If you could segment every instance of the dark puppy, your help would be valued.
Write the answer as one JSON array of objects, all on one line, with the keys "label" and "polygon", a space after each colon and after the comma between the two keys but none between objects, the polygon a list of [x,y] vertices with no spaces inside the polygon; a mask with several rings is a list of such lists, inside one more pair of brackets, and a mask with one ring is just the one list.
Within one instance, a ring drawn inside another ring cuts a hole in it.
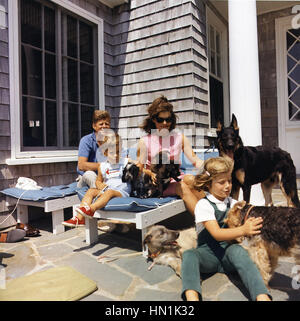
[{"label": "dark puppy", "polygon": [[287,200],[288,206],[300,207],[300,204],[297,192],[296,175],[296,169],[289,153],[277,147],[268,147],[260,146],[254,147],[248,146],[244,146],[239,134],[239,130],[236,118],[233,113],[231,123],[229,127],[224,128],[222,124],[218,122],[217,135],[217,147],[221,156],[226,157],[231,157],[234,161],[234,165],[232,179],[232,194],[233,198],[238,199],[239,189],[242,188],[245,202],[249,203],[251,186],[260,182],[265,200],[265,205],[273,205],[271,195],[273,186],[278,183]]},{"label": "dark puppy", "polygon": [[176,181],[178,182],[182,179],[178,178],[181,174],[180,170],[180,166],[179,164],[175,164],[174,159],[170,159],[169,153],[165,151],[162,151],[157,154],[155,158],[154,164],[151,165],[151,171],[156,174],[157,186],[157,190],[155,194],[156,197],[161,197],[163,196],[163,192],[168,186],[169,185],[172,178]]},{"label": "dark puppy", "polygon": [[174,270],[179,277],[181,274],[181,269],[182,255],[184,251],[192,248],[196,248],[197,244],[197,234],[195,228],[190,228],[185,230],[179,231],[170,230],[165,227],[161,225],[153,225],[146,234],[142,244],[147,245],[149,253],[149,257],[154,261],[151,265],[148,270],[151,270],[154,264],[167,265],[174,269]]},{"label": "dark puppy", "polygon": [[[263,224],[260,234],[251,237],[247,237],[247,243],[242,244],[248,251],[251,258],[257,265],[266,284],[268,283],[272,276],[277,265],[279,256],[292,256],[296,259],[296,264],[300,264],[300,255],[299,251],[300,239],[300,208],[282,207],[270,207],[246,205],[246,201],[236,202],[233,208],[229,210],[225,222],[229,228],[234,228],[243,225],[247,218],[252,217],[263,217]],[[241,242],[244,240],[240,238],[236,241]]]},{"label": "dark puppy", "polygon": [[130,196],[132,197],[145,198],[153,197],[153,196],[156,192],[156,188],[153,184],[150,176],[144,173],[139,174],[139,168],[133,163],[129,162],[126,166],[123,171],[122,180],[123,182],[127,182],[131,184],[131,192]]}]

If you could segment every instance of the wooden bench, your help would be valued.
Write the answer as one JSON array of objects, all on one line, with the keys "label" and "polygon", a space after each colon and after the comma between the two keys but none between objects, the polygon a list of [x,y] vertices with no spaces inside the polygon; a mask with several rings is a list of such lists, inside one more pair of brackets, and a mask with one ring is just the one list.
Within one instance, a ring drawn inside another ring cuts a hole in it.
[{"label": "wooden bench", "polygon": [[[136,229],[141,229],[142,242],[149,227],[159,222],[186,211],[185,203],[180,199],[175,200],[161,205],[156,208],[141,212],[115,211],[106,211],[100,210],[96,211],[94,215],[95,219],[94,218],[90,219],[86,218],[85,221],[86,236],[86,240],[87,244],[95,243],[98,239],[98,234],[97,219],[104,219],[117,220],[123,222],[133,223],[136,225]],[[142,244],[143,254],[146,258],[148,254],[147,248],[145,250]]]},{"label": "wooden bench", "polygon": [[[64,208],[73,207],[73,215],[74,213],[74,206],[80,202],[77,194],[67,196],[58,198],[41,201],[32,201],[19,199],[17,207],[17,222],[28,223],[28,206],[39,207],[44,208],[45,213],[52,213],[52,228],[53,234],[59,234],[65,232],[65,227],[61,224],[64,220]],[[17,199],[13,197],[6,196],[6,205],[9,206],[17,204]]]}]

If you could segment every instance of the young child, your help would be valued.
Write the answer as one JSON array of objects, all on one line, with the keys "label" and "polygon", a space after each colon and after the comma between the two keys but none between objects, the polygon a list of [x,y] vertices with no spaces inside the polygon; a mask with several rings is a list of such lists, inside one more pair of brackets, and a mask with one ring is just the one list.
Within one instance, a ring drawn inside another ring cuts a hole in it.
[{"label": "young child", "polygon": [[[78,214],[77,217],[84,216],[88,218],[92,218],[96,210],[105,207],[109,200],[115,197],[128,197],[131,190],[130,184],[122,182],[122,178],[123,170],[128,162],[128,158],[121,157],[121,139],[119,135],[115,133],[106,137],[105,142],[101,147],[104,151],[104,154],[107,158],[106,162],[99,163],[97,179],[96,180],[96,188],[90,188],[84,196],[80,205],[76,210]],[[97,199],[93,202],[96,197]]]},{"label": "young child", "polygon": [[255,264],[250,258],[247,251],[241,246],[237,244],[231,244],[227,242],[242,236],[248,236],[259,234],[262,226],[262,218],[249,218],[242,226],[235,228],[226,228],[224,222],[227,212],[235,203],[229,196],[232,188],[231,175],[233,165],[231,161],[220,157],[208,159],[204,164],[204,168],[203,172],[195,177],[195,189],[199,190],[203,189],[207,192],[206,197],[198,201],[194,211],[195,217],[196,228],[198,235],[198,245],[196,249],[187,250],[183,253],[182,270],[182,299],[190,301],[196,301],[202,299],[201,295],[200,272],[207,273],[228,272],[237,271],[243,283],[248,290],[252,300],[269,301],[271,297]]}]

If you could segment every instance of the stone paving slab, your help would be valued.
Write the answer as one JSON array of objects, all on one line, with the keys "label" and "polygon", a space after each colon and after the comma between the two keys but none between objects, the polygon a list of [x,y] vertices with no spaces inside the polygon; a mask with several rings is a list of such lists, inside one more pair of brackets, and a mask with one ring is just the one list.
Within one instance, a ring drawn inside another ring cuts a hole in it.
[{"label": "stone paving slab", "polygon": [[164,292],[164,291],[148,289],[146,288],[147,289],[142,289],[137,292],[136,297],[132,300],[135,301],[181,301],[180,294],[177,292]]},{"label": "stone paving slab", "polygon": [[169,267],[165,266],[161,266],[155,265],[150,272],[148,268],[150,264],[149,262],[148,264],[146,259],[141,259],[141,257],[135,257],[133,258],[125,258],[115,261],[115,264],[127,271],[139,277],[146,282],[152,285],[162,282],[166,280],[174,274],[173,270]]}]

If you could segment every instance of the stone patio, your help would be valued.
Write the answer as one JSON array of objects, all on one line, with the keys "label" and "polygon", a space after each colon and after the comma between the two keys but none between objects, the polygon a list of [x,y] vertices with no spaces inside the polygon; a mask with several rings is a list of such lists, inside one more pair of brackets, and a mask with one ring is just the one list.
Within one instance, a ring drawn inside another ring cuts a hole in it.
[{"label": "stone patio", "polygon": [[[98,290],[82,300],[95,301],[181,301],[181,281],[169,267],[156,265],[148,272],[150,264],[141,254],[141,241],[139,231],[134,229],[127,234],[111,233],[104,233],[99,231],[98,243],[88,246],[85,242],[85,233],[84,228],[67,229],[65,233],[57,235],[51,234],[51,215],[43,216],[29,224],[41,229],[41,236],[24,240],[20,242],[0,245],[0,266],[4,267],[6,280],[12,279],[57,266],[70,266],[95,281],[98,285]],[[212,276],[204,276],[203,285],[203,296],[205,301],[249,301],[247,292],[236,275],[216,274]],[[294,264],[292,258],[283,257],[270,283],[270,291],[275,301],[300,301],[300,290],[292,288],[293,270]],[[193,221],[188,213],[183,213],[165,222],[167,227],[183,226],[182,222],[189,224]],[[274,190],[273,195],[276,204],[283,202],[282,194],[279,190]],[[101,263],[96,260],[101,256],[105,255],[111,258],[114,256],[115,260]],[[71,213],[66,210],[65,215],[68,219]]]}]

